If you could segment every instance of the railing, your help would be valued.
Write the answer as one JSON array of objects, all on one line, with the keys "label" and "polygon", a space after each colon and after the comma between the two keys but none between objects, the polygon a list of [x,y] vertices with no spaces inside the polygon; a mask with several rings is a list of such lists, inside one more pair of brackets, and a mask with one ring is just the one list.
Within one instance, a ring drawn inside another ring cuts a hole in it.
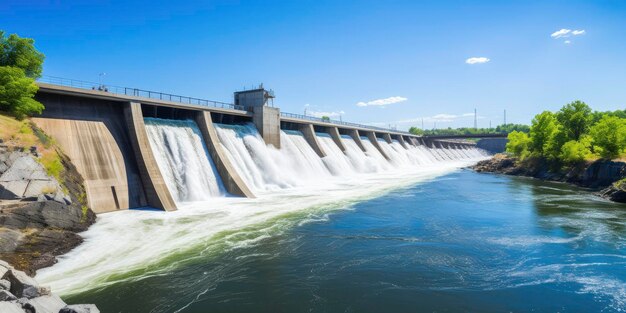
[{"label": "railing", "polygon": [[110,93],[118,95],[122,95],[160,100],[180,103],[194,105],[239,110],[245,110],[244,106],[240,106],[229,103],[202,99],[165,93],[133,88],[99,84],[94,82],[82,81],[51,76],[43,76],[37,81],[41,82],[70,87],[92,90],[96,90]]},{"label": "railing", "polygon": [[[52,76],[43,76],[37,81],[41,82],[69,87],[107,92],[112,94],[146,98],[194,105],[239,110],[246,111],[245,107],[228,103],[177,95],[139,89],[135,88],[123,87],[111,85],[104,85],[99,83],[84,81],[70,79]],[[413,135],[408,132],[367,125],[320,118],[309,116],[284,112],[281,112],[281,116],[291,118],[348,126],[379,131],[400,133],[409,135]]]},{"label": "railing", "polygon": [[333,124],[340,125],[349,126],[359,128],[370,129],[379,131],[401,133],[409,135],[414,135],[408,132],[401,131],[379,127],[348,122],[326,119],[319,118],[317,117],[309,116],[298,114],[283,112],[281,112],[281,116],[283,117],[300,119]]}]

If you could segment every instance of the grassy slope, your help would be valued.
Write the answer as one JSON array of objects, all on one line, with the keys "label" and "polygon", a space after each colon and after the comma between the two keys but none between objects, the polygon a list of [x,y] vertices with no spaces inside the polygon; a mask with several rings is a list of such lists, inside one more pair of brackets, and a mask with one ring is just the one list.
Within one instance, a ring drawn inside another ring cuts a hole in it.
[{"label": "grassy slope", "polygon": [[36,127],[31,121],[27,119],[19,121],[12,117],[4,114],[0,114],[0,137],[10,149],[21,147],[25,149],[35,146],[40,156],[39,161],[50,175],[54,177],[61,183],[61,174],[63,167],[60,157],[55,147],[53,140]]}]

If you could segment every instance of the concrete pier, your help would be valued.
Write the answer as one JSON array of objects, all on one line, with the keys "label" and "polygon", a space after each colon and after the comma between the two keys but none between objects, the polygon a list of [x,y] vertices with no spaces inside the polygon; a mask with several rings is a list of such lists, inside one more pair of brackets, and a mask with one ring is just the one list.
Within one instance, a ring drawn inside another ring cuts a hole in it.
[{"label": "concrete pier", "polygon": [[366,132],[366,135],[372,144],[380,153],[385,159],[390,160],[390,158],[385,152],[380,145],[377,139],[376,134],[375,132]]},{"label": "concrete pier", "polygon": [[352,130],[348,130],[348,134],[354,141],[360,149],[364,152],[366,152],[366,149],[361,140],[361,138],[358,130],[354,129],[350,129]]},{"label": "concrete pier", "polygon": [[206,146],[227,191],[231,194],[251,198],[255,198],[254,195],[237,172],[223,149],[212,121],[210,112],[204,111],[198,111],[196,114],[196,122],[202,134]]},{"label": "concrete pier", "polygon": [[320,158],[322,158],[326,156],[327,155],[320,145],[316,135],[315,132],[313,125],[309,124],[301,124],[300,129],[302,133],[304,138],[307,142]]},{"label": "concrete pier", "polygon": [[392,143],[392,139],[389,133],[383,133],[383,138],[386,142],[390,144]]},{"label": "concrete pier", "polygon": [[131,145],[135,153],[140,174],[146,195],[148,205],[168,211],[173,211],[177,209],[176,205],[169,191],[161,173],[151,148],[145,126],[140,103],[134,102],[129,102],[124,105],[124,116],[129,132]]},{"label": "concrete pier", "polygon": [[266,144],[270,144],[277,148],[280,148],[280,109],[266,106],[256,106],[252,107],[253,113],[253,122],[264,140]]},{"label": "concrete pier", "polygon": [[338,127],[328,127],[328,132],[335,143],[339,147],[342,152],[347,150],[341,139],[341,137],[337,128]]}]

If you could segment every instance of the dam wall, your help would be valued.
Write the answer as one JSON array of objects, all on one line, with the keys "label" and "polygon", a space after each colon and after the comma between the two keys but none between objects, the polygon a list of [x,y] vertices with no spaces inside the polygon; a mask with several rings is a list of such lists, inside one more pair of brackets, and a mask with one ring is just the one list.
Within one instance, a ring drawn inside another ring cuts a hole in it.
[{"label": "dam wall", "polygon": [[[212,186],[213,190],[207,199],[225,194],[253,198],[256,190],[293,185],[290,177],[276,172],[274,178],[266,176],[263,182],[243,172],[247,167],[280,171],[282,164],[255,164],[278,152],[289,158],[296,154],[304,155],[298,162],[304,162],[317,170],[305,174],[311,177],[357,171],[368,172],[388,165],[374,165],[376,157],[383,161],[394,159],[394,164],[409,159],[407,152],[398,153],[398,149],[403,150],[415,149],[428,143],[433,146],[433,142],[409,133],[338,121],[332,121],[281,112],[278,108],[267,105],[268,92],[262,89],[241,93],[236,105],[158,93],[146,93],[132,89],[121,92],[110,92],[39,83],[40,88],[35,98],[47,107],[41,115],[33,118],[34,122],[57,141],[85,179],[88,206],[97,213],[145,207],[151,207],[169,211],[176,210],[179,206],[177,202],[186,199],[197,199],[202,192],[193,175],[209,175],[212,179],[202,181],[201,186]],[[251,160],[248,154],[252,152],[267,155],[258,160]],[[196,166],[203,173],[190,173],[189,164]],[[257,135],[268,148],[257,146]],[[444,149],[460,149],[458,145],[448,145]],[[279,175],[285,181],[274,181]],[[182,166],[176,170],[171,166]]]}]

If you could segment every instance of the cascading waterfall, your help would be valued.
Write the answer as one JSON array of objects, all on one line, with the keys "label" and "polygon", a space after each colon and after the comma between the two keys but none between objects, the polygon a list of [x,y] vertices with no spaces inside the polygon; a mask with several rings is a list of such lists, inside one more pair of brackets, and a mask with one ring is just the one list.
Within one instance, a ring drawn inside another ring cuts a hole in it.
[{"label": "cascading waterfall", "polygon": [[[166,120],[146,118],[145,122],[151,146],[160,170],[176,202],[186,202],[180,210],[166,214],[154,211],[124,212],[100,216],[99,221],[84,234],[85,242],[53,267],[38,271],[38,278],[43,283],[50,284],[62,294],[99,287],[103,283],[110,283],[139,278],[143,275],[158,275],[161,271],[175,265],[165,259],[175,254],[179,257],[178,264],[211,252],[214,246],[237,247],[252,244],[288,226],[269,221],[288,214],[302,214],[306,222],[309,211],[339,209],[396,188],[431,179],[472,163],[485,156],[478,149],[466,148],[446,153],[442,147],[409,146],[405,149],[397,142],[376,141],[391,159],[387,160],[366,136],[360,139],[366,151],[361,150],[351,137],[341,136],[347,151],[341,151],[332,139],[324,134],[318,135],[318,141],[328,156],[320,158],[309,145],[301,133],[296,131],[281,131],[281,149],[266,145],[253,124],[231,125],[216,124],[216,130],[226,155],[240,176],[258,198],[252,200],[233,197],[217,197],[226,193],[194,121]],[[258,231],[248,228],[261,224],[265,225]],[[142,269],[153,268],[147,273]]]},{"label": "cascading waterfall", "polygon": [[225,190],[211,158],[209,156],[200,131],[196,123],[190,120],[171,120],[152,118],[145,118],[144,120],[150,144],[160,170],[164,178],[168,188],[176,202],[186,202],[207,200],[213,197],[225,195]]}]

